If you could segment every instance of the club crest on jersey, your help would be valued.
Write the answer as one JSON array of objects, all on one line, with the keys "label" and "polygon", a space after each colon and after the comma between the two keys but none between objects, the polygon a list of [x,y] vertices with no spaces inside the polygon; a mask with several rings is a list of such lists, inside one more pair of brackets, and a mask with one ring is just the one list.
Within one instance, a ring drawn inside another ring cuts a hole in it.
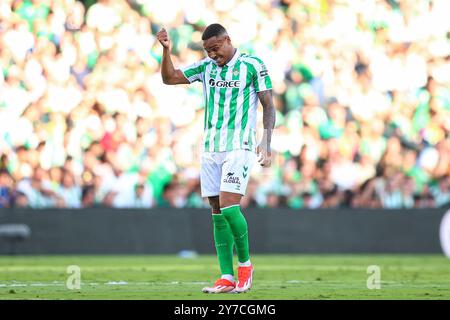
[{"label": "club crest on jersey", "polygon": [[238,76],[239,74],[239,70],[238,69],[234,69],[233,72],[233,76]]},{"label": "club crest on jersey", "polygon": [[238,88],[240,85],[240,81],[238,80],[232,80],[228,81],[224,80],[220,80],[210,79],[209,82],[209,86],[213,87],[226,88]]}]

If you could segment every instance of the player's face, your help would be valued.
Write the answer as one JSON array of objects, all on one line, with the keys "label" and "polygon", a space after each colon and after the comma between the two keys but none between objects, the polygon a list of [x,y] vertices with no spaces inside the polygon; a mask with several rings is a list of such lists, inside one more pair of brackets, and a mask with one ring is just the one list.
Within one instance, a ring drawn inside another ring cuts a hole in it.
[{"label": "player's face", "polygon": [[217,64],[222,67],[233,57],[230,57],[230,53],[232,54],[233,50],[232,49],[230,38],[227,36],[221,36],[219,37],[215,36],[211,38],[204,41],[203,44],[205,50],[210,58],[216,61]]}]

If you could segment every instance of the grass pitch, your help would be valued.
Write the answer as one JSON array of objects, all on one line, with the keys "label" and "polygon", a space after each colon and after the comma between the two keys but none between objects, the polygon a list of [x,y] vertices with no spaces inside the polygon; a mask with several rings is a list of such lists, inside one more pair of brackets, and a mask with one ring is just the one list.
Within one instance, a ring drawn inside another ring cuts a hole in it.
[{"label": "grass pitch", "polygon": [[[444,299],[450,299],[450,261],[440,255],[252,255],[255,268],[253,289],[249,292],[242,294],[205,294],[201,292],[202,287],[212,284],[219,274],[218,265],[215,256],[202,256],[190,259],[173,256],[123,256],[0,256],[0,299],[172,299],[176,300],[197,299],[219,299],[223,300],[258,299]],[[71,265],[80,266],[81,276],[81,289],[70,290],[65,286],[69,275],[66,268]],[[380,266],[381,288],[369,290],[367,286],[367,280],[370,275],[367,271],[369,265]]]}]

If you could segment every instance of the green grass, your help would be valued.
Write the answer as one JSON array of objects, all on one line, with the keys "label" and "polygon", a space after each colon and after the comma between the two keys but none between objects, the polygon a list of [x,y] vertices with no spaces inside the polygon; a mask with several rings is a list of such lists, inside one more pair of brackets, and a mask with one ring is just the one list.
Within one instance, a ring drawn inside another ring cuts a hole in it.
[{"label": "green grass", "polygon": [[[255,267],[253,290],[244,294],[202,294],[201,288],[212,283],[218,275],[218,268],[215,256],[201,256],[197,258],[189,259],[172,256],[148,256],[0,256],[0,299],[173,299],[177,300],[192,299],[378,299],[450,299],[450,261],[439,255],[253,255],[252,260]],[[66,288],[66,282],[69,275],[66,271],[68,265],[78,265],[81,269],[81,290],[70,290]],[[368,265],[379,265],[381,272],[381,289],[369,290],[366,285],[368,275],[367,270]]]}]

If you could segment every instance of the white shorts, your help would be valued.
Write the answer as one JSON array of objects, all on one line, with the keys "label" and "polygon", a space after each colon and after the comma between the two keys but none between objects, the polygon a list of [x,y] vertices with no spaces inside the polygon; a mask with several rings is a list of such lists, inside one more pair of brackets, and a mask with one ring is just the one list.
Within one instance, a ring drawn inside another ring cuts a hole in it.
[{"label": "white shorts", "polygon": [[240,195],[245,195],[246,190],[249,179],[251,169],[257,157],[253,151],[247,150],[232,150],[234,151],[220,152],[204,152],[201,157],[201,171],[200,169],[201,189],[202,197],[218,196],[221,191],[242,194]]}]

